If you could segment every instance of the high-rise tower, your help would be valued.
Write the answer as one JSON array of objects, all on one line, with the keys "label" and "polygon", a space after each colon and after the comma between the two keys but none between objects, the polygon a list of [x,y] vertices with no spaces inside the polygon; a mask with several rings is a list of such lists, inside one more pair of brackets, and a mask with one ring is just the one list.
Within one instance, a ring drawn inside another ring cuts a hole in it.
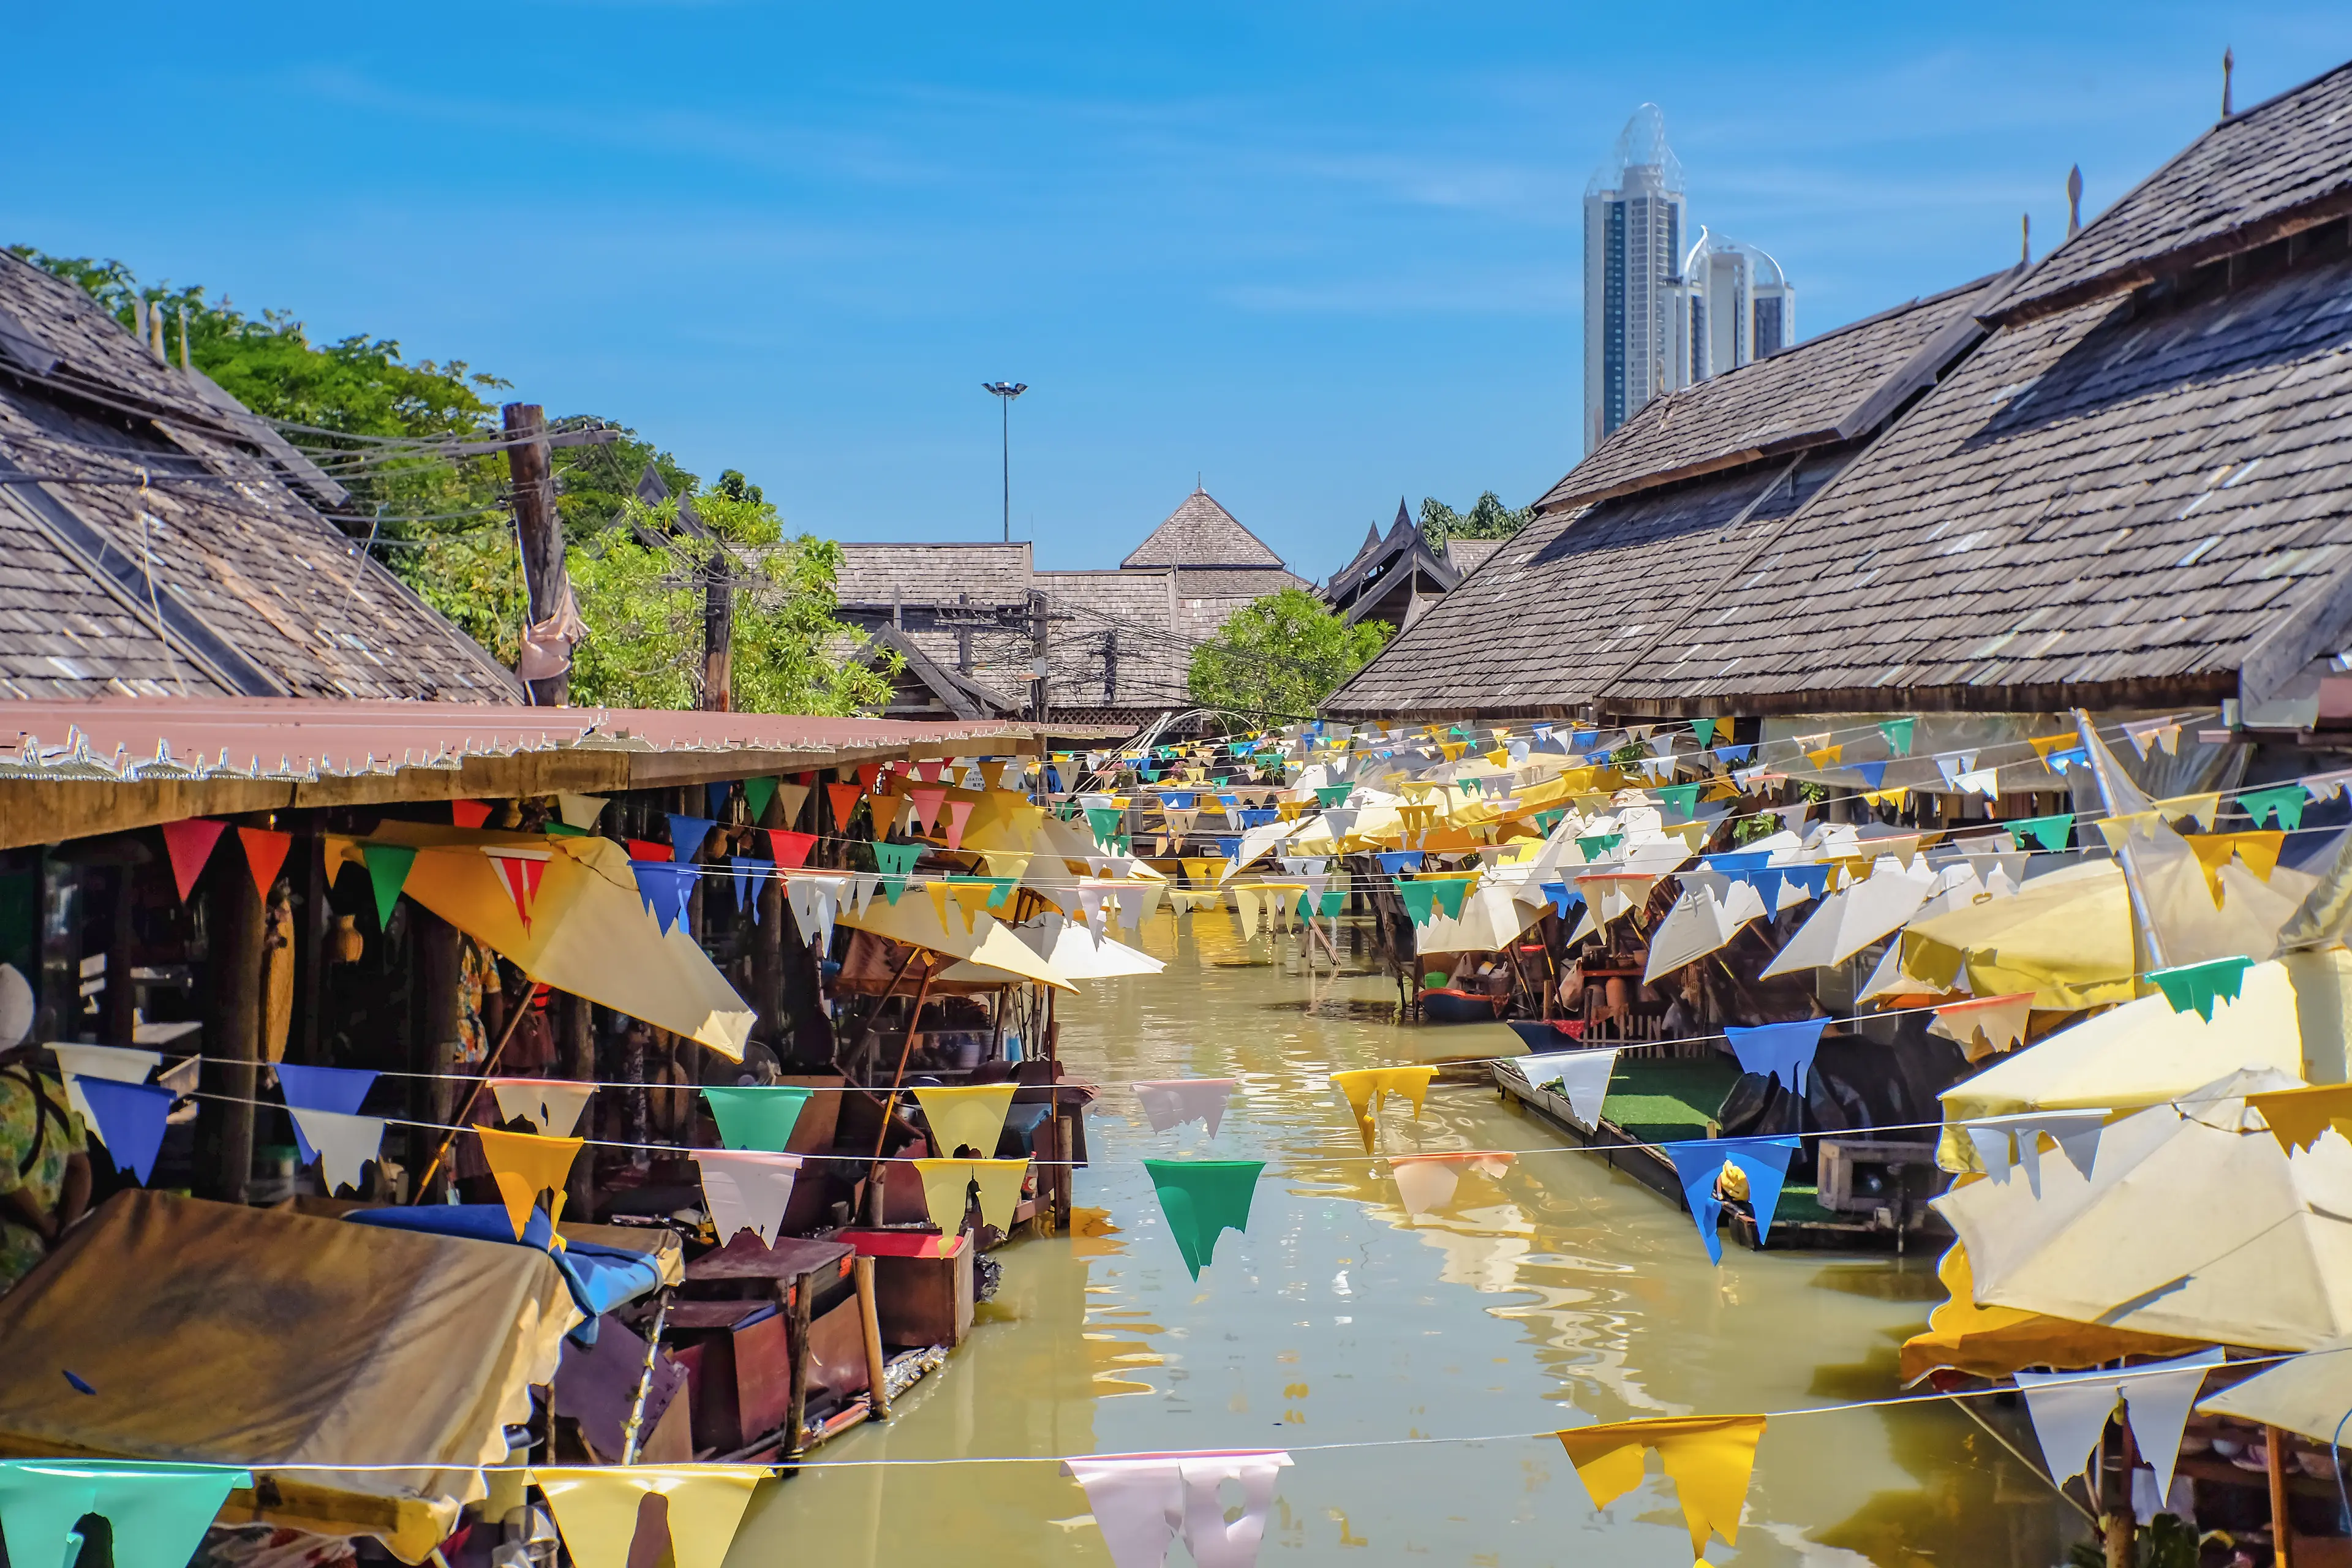
[{"label": "high-rise tower", "polygon": [[1627,122],[1607,163],[1595,172],[1585,194],[1585,435],[1588,450],[1657,394],[1681,383],[1673,362],[1678,315],[1675,295],[1684,247],[1685,208],[1681,168],[1665,141],[1663,114],[1655,104],[1644,103]]}]

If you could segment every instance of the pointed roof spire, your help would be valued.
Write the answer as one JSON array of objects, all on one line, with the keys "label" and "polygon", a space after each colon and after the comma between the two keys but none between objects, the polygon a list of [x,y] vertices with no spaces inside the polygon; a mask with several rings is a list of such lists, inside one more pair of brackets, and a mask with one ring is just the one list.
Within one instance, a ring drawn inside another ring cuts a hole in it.
[{"label": "pointed roof spire", "polygon": [[1396,518],[1391,529],[1412,527],[1412,519],[1404,498],[1401,496]]},{"label": "pointed roof spire", "polygon": [[1158,567],[1284,569],[1281,559],[1204,491],[1197,489],[1120,563],[1124,569]]}]

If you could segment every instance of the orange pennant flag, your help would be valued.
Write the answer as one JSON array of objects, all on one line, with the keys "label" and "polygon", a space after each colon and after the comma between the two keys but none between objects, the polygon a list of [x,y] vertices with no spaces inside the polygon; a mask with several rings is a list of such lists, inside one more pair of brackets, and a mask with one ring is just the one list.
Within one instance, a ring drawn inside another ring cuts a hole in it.
[{"label": "orange pennant flag", "polygon": [[561,1218],[568,1173],[584,1142],[579,1138],[557,1138],[478,1127],[474,1129],[519,1240],[524,1237],[528,1220],[540,1192],[551,1193],[550,1226]]},{"label": "orange pennant flag", "polygon": [[259,896],[266,904],[293,841],[291,834],[269,830],[240,826],[236,831],[243,844]]},{"label": "orange pennant flag", "polygon": [[845,828],[864,792],[860,785],[854,782],[847,784],[827,784],[825,787],[832,807],[835,829]]}]

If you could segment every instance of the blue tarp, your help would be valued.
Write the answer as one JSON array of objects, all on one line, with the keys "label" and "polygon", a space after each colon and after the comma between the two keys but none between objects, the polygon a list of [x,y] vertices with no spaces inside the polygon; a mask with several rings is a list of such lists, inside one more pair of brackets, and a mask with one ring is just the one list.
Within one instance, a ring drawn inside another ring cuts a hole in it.
[{"label": "blue tarp", "polygon": [[587,1320],[568,1336],[583,1344],[593,1343],[600,1316],[660,1286],[660,1267],[644,1253],[570,1239],[561,1250],[549,1250],[551,1229],[545,1211],[533,1209],[521,1241],[518,1241],[503,1204],[482,1205],[428,1205],[355,1210],[343,1216],[354,1223],[516,1246],[527,1246],[547,1253],[563,1277],[574,1300]]}]

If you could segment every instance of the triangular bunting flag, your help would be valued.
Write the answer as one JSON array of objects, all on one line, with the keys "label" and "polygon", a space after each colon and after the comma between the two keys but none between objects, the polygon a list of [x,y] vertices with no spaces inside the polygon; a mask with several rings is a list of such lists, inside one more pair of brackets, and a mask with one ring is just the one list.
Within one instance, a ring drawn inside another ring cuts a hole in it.
[{"label": "triangular bunting flag", "polygon": [[803,1110],[814,1091],[810,1089],[786,1086],[705,1086],[701,1091],[717,1124],[723,1145],[731,1149],[782,1152],[789,1149],[789,1141]]},{"label": "triangular bunting flag", "polygon": [[369,877],[379,917],[379,930],[386,928],[417,853],[414,847],[393,845],[366,844],[362,847],[362,860]]},{"label": "triangular bunting flag", "polygon": [[538,891],[547,864],[548,851],[520,851],[492,848],[484,852],[499,879],[507,891],[525,931],[530,931]]},{"label": "triangular bunting flag", "polygon": [[833,823],[837,835],[846,829],[858,803],[865,792],[855,782],[845,784],[829,783],[824,787],[831,808]]},{"label": "triangular bunting flag", "polygon": [[1758,1224],[1759,1239],[1768,1235],[1790,1159],[1801,1142],[1794,1136],[1697,1140],[1663,1144],[1674,1164],[1687,1205],[1712,1261],[1719,1267],[1722,1254],[1717,1226],[1723,1205],[1715,1189],[1727,1160],[1748,1179],[1749,1201]]},{"label": "triangular bunting flag", "polygon": [[355,1193],[362,1191],[364,1164],[380,1158],[385,1121],[380,1118],[319,1110],[290,1108],[289,1112],[306,1163],[315,1158],[320,1165],[320,1183],[329,1197],[348,1185]]},{"label": "triangular bunting flag", "polygon": [[492,808],[488,802],[471,800],[455,800],[451,805],[453,824],[459,827],[471,830],[480,830],[488,821]]},{"label": "triangular bunting flag", "polygon": [[668,821],[673,861],[686,863],[695,860],[715,825],[714,819],[669,813]]},{"label": "triangular bunting flag", "polygon": [[1392,1094],[1410,1101],[1416,1120],[1420,1115],[1427,1088],[1436,1073],[1435,1067],[1393,1067],[1345,1071],[1328,1075],[1331,1084],[1340,1090],[1355,1115],[1367,1153],[1372,1151],[1377,1134],[1376,1115],[1386,1097]]},{"label": "triangular bunting flag", "polygon": [[1432,1212],[1451,1203],[1457,1189],[1460,1173],[1465,1167],[1475,1169],[1491,1177],[1499,1178],[1513,1163],[1516,1155],[1507,1152],[1468,1152],[1391,1157],[1391,1163],[1402,1204],[1410,1215]]},{"label": "triangular bunting flag", "polygon": [[721,1568],[755,1487],[774,1471],[766,1466],[700,1465],[668,1468],[641,1465],[572,1468],[533,1467],[530,1478],[541,1487],[575,1568],[627,1568],[645,1498],[656,1493],[665,1499],[670,1546],[665,1556],[678,1568]]},{"label": "triangular bunting flag", "polygon": [[162,825],[162,831],[180,899],[185,902],[227,824],[205,818],[191,818]]},{"label": "triangular bunting flag", "polygon": [[[1278,1470],[1293,1463],[1286,1452],[1234,1450],[1207,1453],[1084,1457],[1064,1460],[1063,1470],[1079,1481],[1115,1568],[1165,1568],[1171,1545],[1181,1539],[1199,1568],[1254,1568],[1275,1495]],[[1228,1482],[1235,1485],[1241,1497],[1236,1517],[1228,1521],[1229,1509],[1223,1494]]]},{"label": "triangular bunting flag", "polygon": [[977,1151],[976,1159],[992,1159],[1015,1089],[1014,1083],[962,1087],[919,1087],[913,1090],[932,1133],[933,1153],[944,1158],[966,1158],[957,1152],[966,1145]]},{"label": "triangular bunting flag", "polygon": [[118,1568],[182,1568],[195,1557],[213,1521],[233,1489],[253,1488],[253,1476],[242,1468],[143,1460],[37,1458],[0,1461],[0,1534],[5,1534],[12,1563],[73,1566],[84,1542],[76,1527],[82,1517],[93,1513],[109,1521],[110,1540],[109,1560]]},{"label": "triangular bunting flag", "polygon": [[1232,1078],[1172,1080],[1143,1080],[1133,1085],[1153,1131],[1164,1132],[1190,1121],[1202,1121],[1211,1137],[1217,1133],[1230,1094],[1240,1079]]},{"label": "triangular bunting flag", "polygon": [[547,1137],[476,1127],[474,1131],[507,1211],[517,1239],[521,1240],[539,1193],[551,1193],[550,1224],[560,1221],[569,1171],[584,1142],[578,1138]]},{"label": "triangular bunting flag", "polygon": [[1192,1277],[1197,1280],[1202,1268],[1212,1261],[1215,1242],[1225,1228],[1245,1234],[1255,1186],[1263,1169],[1263,1161],[1168,1161],[1146,1159],[1143,1163],[1156,1188],[1168,1226]]},{"label": "triangular bunting flag", "polygon": [[489,1079],[501,1121],[529,1120],[536,1123],[543,1136],[568,1137],[577,1130],[583,1112],[594,1093],[595,1084],[572,1080],[517,1078]]},{"label": "triangular bunting flag", "polygon": [[976,803],[970,800],[950,799],[946,804],[947,824],[945,836],[947,847],[950,852],[960,850],[966,826]]},{"label": "triangular bunting flag", "polygon": [[176,1097],[170,1089],[156,1085],[119,1081],[100,1078],[79,1079],[79,1092],[96,1120],[95,1131],[117,1168],[131,1171],[143,1186],[149,1180],[165,1131],[167,1117]]},{"label": "triangular bunting flag", "polygon": [[293,843],[290,834],[264,829],[239,826],[237,833],[244,847],[259,898],[266,904]]},{"label": "triangular bunting flag", "polygon": [[695,1152],[708,1213],[721,1247],[740,1231],[751,1230],[764,1247],[772,1247],[781,1228],[802,1160],[798,1156],[771,1152],[703,1149]]},{"label": "triangular bunting flag", "polygon": [[977,1187],[982,1223],[1002,1231],[1010,1231],[1029,1163],[1026,1157],[1007,1160],[930,1158],[914,1160],[932,1222],[947,1236],[960,1233],[973,1187]]},{"label": "triangular bunting flag", "polygon": [[771,829],[768,833],[772,857],[779,867],[795,868],[804,866],[818,837],[814,834],[781,829]]},{"label": "triangular bunting flag", "polygon": [[777,796],[780,781],[776,776],[759,776],[742,780],[749,821],[755,826],[764,822],[769,805]]},{"label": "triangular bunting flag", "polygon": [[1565,1430],[1556,1433],[1598,1509],[1633,1490],[1643,1479],[1643,1449],[1655,1448],[1668,1478],[1675,1480],[1696,1559],[1701,1560],[1711,1533],[1734,1545],[1753,1468],[1755,1452],[1768,1419],[1760,1415],[1647,1418]]},{"label": "triangular bunting flag", "polygon": [[1806,1093],[1806,1079],[1821,1037],[1829,1021],[1826,1017],[1748,1027],[1727,1026],[1725,1035],[1744,1072],[1774,1078],[1790,1093],[1801,1098]]}]

